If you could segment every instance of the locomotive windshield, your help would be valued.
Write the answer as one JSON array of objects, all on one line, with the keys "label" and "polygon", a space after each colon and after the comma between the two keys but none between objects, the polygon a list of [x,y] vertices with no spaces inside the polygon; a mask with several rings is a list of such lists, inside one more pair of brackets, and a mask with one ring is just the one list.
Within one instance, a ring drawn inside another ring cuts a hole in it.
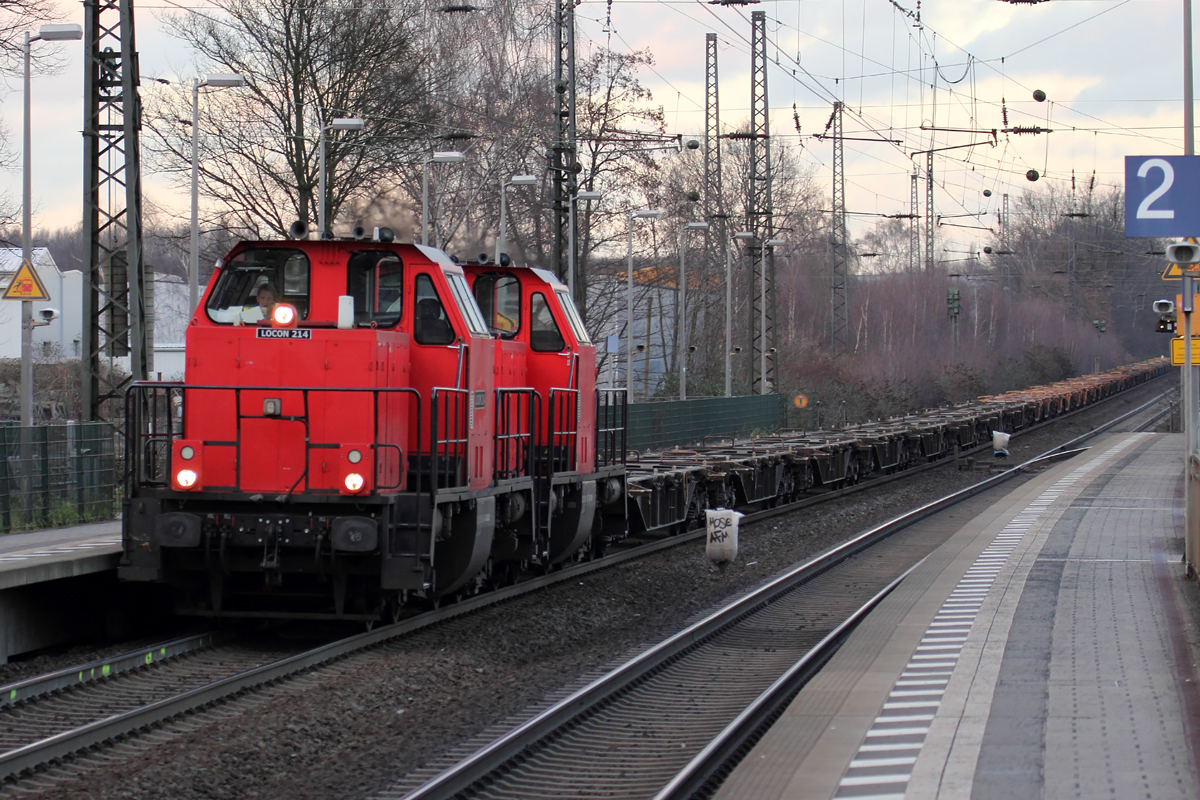
[{"label": "locomotive windshield", "polygon": [[559,289],[556,292],[562,307],[566,315],[571,328],[574,333],[576,339],[579,344],[591,344],[590,338],[574,304],[567,290]]},{"label": "locomotive windshield", "polygon": [[273,290],[276,299],[294,306],[302,320],[307,318],[309,301],[309,279],[310,263],[308,257],[300,250],[281,248],[254,248],[241,251],[226,262],[208,300],[206,310],[209,319],[217,323],[258,322],[262,316],[249,313],[258,310],[258,292],[265,286]]},{"label": "locomotive windshield", "polygon": [[351,257],[348,264],[347,294],[354,298],[354,318],[356,326],[369,326],[373,323],[378,327],[391,328],[401,320],[403,299],[402,282],[403,275],[401,262],[395,254],[390,252],[358,252]]},{"label": "locomotive windshield", "polygon": [[510,339],[516,336],[520,328],[521,320],[521,287],[518,279],[510,274],[482,274],[476,278],[474,286],[474,295],[485,320],[492,331],[496,332],[502,339]]}]

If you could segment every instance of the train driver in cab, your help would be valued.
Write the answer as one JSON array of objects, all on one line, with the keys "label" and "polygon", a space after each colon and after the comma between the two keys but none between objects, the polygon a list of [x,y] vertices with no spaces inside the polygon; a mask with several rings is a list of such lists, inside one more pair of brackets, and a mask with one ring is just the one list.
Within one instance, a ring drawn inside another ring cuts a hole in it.
[{"label": "train driver in cab", "polygon": [[266,282],[259,286],[255,295],[255,303],[244,306],[234,322],[235,325],[254,324],[269,320],[277,302],[277,294],[272,284]]}]

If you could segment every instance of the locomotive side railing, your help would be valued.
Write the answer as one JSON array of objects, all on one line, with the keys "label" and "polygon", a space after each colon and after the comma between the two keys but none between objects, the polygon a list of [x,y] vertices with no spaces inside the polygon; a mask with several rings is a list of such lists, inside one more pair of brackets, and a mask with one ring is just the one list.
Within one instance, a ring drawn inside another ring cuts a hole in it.
[{"label": "locomotive side railing", "polygon": [[434,489],[459,488],[467,486],[469,479],[469,420],[468,416],[471,397],[470,390],[441,387],[434,387],[431,391],[431,447],[430,474]]},{"label": "locomotive side railing", "polygon": [[553,388],[549,390],[547,442],[548,446],[546,452],[548,475],[575,471],[577,466],[578,429],[579,413],[579,390]]},{"label": "locomotive side railing", "polygon": [[497,389],[494,452],[495,476],[498,481],[530,476],[534,475],[534,442],[535,420],[540,418],[540,396],[535,389]]},{"label": "locomotive side railing", "polygon": [[[190,437],[186,428],[186,405],[189,393],[227,391],[233,393],[236,434],[232,441],[204,440],[205,448],[232,448],[240,455],[243,444],[243,421],[249,419],[275,419],[303,425],[305,447],[304,470],[287,494],[339,494],[335,489],[310,488],[308,470],[313,451],[337,448],[341,443],[314,440],[309,418],[310,396],[317,395],[371,393],[373,410],[372,475],[379,476],[381,454],[396,453],[399,478],[394,484],[374,484],[370,492],[396,490],[402,485],[406,459],[400,443],[381,440],[381,415],[387,413],[391,400],[407,394],[414,397],[417,430],[421,429],[421,400],[419,392],[411,388],[350,388],[201,385],[178,383],[140,382],[133,384],[126,392],[126,497],[131,496],[137,488],[169,488],[172,470],[173,442]],[[300,393],[303,412],[299,415],[250,414],[243,411],[242,395],[247,392]],[[206,486],[209,490],[241,492],[241,460],[234,458],[234,486]],[[415,483],[409,490],[418,489]]]},{"label": "locomotive side railing", "polygon": [[627,391],[623,389],[596,389],[596,468],[600,468],[626,464],[626,452]]}]

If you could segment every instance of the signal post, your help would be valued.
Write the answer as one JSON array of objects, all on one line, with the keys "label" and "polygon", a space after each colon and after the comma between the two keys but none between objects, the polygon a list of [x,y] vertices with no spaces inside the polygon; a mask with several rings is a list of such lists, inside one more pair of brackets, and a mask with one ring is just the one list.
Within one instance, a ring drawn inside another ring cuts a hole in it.
[{"label": "signal post", "polygon": [[[1125,161],[1125,235],[1131,238],[1180,238],[1200,232],[1200,193],[1194,190],[1200,183],[1200,157],[1191,154],[1183,156],[1126,156]],[[1181,366],[1182,424],[1185,436],[1185,558],[1189,578],[1196,578],[1200,548],[1200,455],[1197,451],[1197,432],[1200,428],[1197,370],[1200,354],[1193,334],[1194,280],[1200,273],[1200,243],[1194,238],[1167,246],[1168,267],[1162,278],[1169,280],[1177,275],[1182,284],[1177,309],[1182,318],[1182,336],[1172,340],[1172,365]]]}]

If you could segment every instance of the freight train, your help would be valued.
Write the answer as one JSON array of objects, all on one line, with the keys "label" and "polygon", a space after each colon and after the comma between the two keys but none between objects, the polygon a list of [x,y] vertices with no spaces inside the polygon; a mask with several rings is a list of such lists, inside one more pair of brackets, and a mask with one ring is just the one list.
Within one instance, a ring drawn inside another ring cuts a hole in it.
[{"label": "freight train", "polygon": [[715,438],[690,449],[641,454],[625,452],[626,391],[596,387],[596,351],[565,286],[549,271],[499,262],[460,264],[435,248],[395,242],[385,229],[372,238],[241,242],[220,262],[187,328],[185,379],[179,383],[136,382],[125,395],[126,469],[121,580],[169,583],[177,613],[213,616],[373,620],[398,617],[406,607],[474,594],[604,553],[605,547],[630,535],[668,535],[699,526],[708,507],[755,509],[793,501],[809,490],[843,487],[990,440],[993,430],[1016,431],[1149,379],[1167,369],[1160,361],[950,408],[831,431],[789,431],[750,440]]}]

